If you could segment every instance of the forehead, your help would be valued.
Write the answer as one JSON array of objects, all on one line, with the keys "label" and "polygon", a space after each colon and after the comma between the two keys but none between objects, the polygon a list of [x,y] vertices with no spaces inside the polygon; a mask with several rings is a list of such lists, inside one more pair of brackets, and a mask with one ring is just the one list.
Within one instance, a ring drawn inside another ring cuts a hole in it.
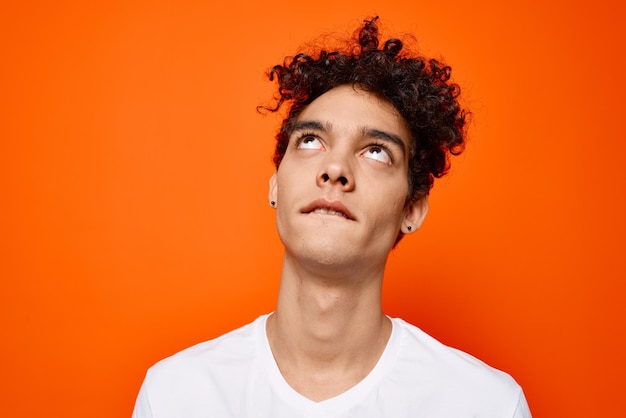
[{"label": "forehead", "polygon": [[297,121],[309,120],[318,121],[339,130],[357,130],[361,131],[365,128],[378,130],[398,136],[409,146],[410,142],[410,132],[408,126],[395,107],[389,102],[371,93],[352,85],[344,85],[332,89],[312,101],[298,116]]}]

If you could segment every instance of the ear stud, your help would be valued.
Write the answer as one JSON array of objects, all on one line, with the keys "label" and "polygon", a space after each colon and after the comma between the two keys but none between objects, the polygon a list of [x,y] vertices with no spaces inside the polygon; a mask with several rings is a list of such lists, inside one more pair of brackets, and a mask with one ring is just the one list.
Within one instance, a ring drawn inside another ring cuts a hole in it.
[{"label": "ear stud", "polygon": [[270,204],[273,208],[276,204],[276,202],[272,200],[271,202],[270,200]]},{"label": "ear stud", "polygon": [[408,225],[410,226],[407,226],[407,229],[410,233],[412,230],[412,226]]}]

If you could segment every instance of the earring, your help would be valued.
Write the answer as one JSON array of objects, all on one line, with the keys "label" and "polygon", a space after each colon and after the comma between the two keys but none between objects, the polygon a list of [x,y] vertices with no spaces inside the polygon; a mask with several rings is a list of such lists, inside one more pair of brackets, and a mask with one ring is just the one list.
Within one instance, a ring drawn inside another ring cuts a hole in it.
[{"label": "earring", "polygon": [[272,200],[271,202],[270,200],[270,204],[273,208],[276,204],[276,202]]},{"label": "earring", "polygon": [[410,233],[412,231],[412,227],[410,224],[408,227],[407,225],[407,229]]}]

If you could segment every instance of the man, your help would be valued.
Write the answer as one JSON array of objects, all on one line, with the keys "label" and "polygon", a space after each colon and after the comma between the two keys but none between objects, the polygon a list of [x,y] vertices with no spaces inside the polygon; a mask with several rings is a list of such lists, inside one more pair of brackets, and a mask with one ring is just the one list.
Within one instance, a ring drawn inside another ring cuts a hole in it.
[{"label": "man", "polygon": [[402,54],[402,41],[390,39],[379,49],[376,19],[371,19],[358,31],[357,45],[346,52],[320,52],[317,57],[301,54],[272,69],[270,79],[278,79],[280,97],[274,111],[287,102],[290,110],[279,132],[274,160],[277,170],[270,180],[269,203],[275,209],[278,232],[285,249],[280,288],[276,310],[235,331],[183,351],[150,368],[132,414],[135,418],[206,417],[430,417],[529,418],[530,414],[522,391],[512,378],[457,350],[446,347],[410,324],[386,316],[381,310],[381,285],[388,254],[403,236],[420,228],[428,209],[427,196],[434,179],[446,173],[448,155],[463,150],[465,114],[457,102],[459,87],[448,82],[450,69],[435,61]]}]

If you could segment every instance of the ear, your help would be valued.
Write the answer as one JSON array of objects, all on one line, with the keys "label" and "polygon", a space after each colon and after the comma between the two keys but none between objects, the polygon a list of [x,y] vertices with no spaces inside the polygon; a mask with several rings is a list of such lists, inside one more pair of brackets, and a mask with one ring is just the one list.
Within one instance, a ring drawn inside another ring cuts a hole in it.
[{"label": "ear", "polygon": [[417,231],[422,225],[428,211],[428,195],[419,200],[410,204],[406,210],[404,219],[401,228],[403,233],[411,233]]},{"label": "ear", "polygon": [[269,181],[269,189],[268,200],[276,202],[277,200],[277,174],[278,173],[274,172]]}]

